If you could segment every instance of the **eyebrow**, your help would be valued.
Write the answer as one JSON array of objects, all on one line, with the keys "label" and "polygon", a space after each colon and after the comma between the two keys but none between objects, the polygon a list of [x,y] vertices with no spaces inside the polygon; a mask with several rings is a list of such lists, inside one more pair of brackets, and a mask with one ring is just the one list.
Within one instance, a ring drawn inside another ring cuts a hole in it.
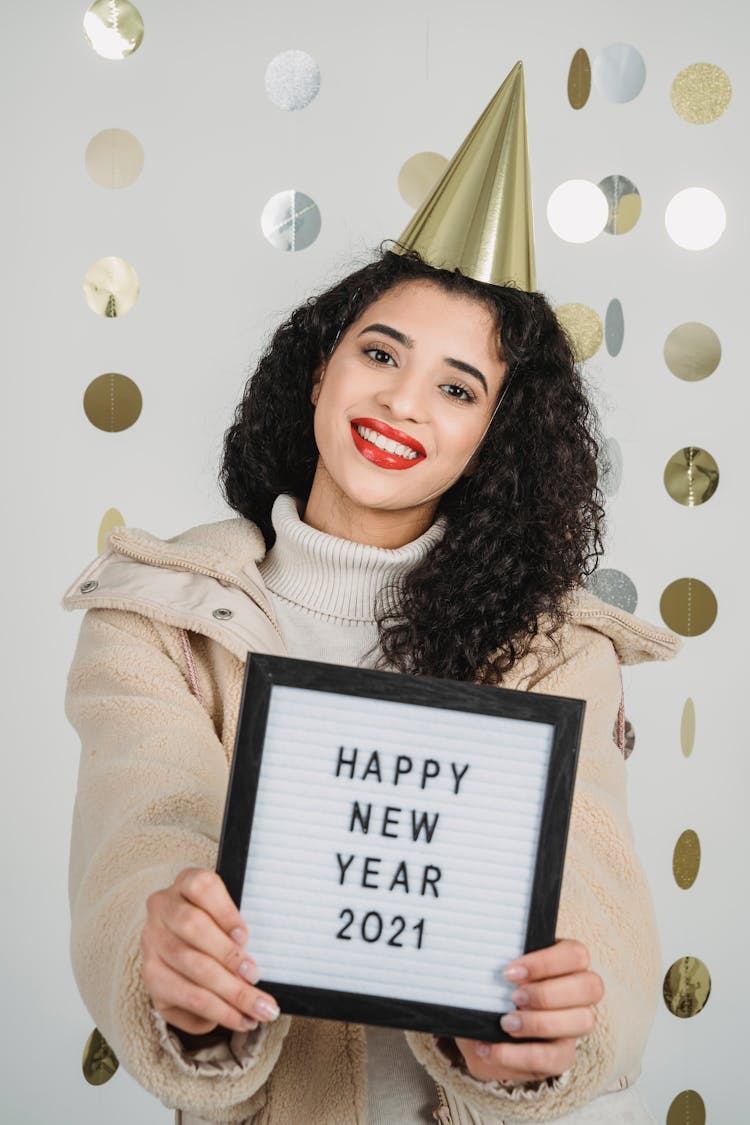
[{"label": "eyebrow", "polygon": [[[357,336],[361,336],[371,331],[379,332],[392,338],[408,349],[413,349],[415,340],[391,326],[380,323],[374,323],[364,328]],[[461,360],[451,357],[445,357],[445,363],[454,368],[477,379],[485,391],[488,395],[488,386],[485,377],[479,369]]]}]

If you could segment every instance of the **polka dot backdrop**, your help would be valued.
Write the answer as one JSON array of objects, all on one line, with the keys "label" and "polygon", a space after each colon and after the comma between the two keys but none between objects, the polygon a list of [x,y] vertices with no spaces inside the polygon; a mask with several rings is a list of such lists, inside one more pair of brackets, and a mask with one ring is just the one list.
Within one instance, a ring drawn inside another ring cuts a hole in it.
[{"label": "polka dot backdrop", "polygon": [[[41,581],[56,594],[124,521],[166,535],[226,513],[216,497],[215,472],[220,440],[251,360],[276,322],[305,294],[362,261],[367,248],[400,232],[517,56],[525,62],[539,281],[567,328],[603,414],[602,484],[610,510],[606,553],[590,588],[615,604],[678,629],[686,647],[673,666],[625,672],[630,807],[654,894],[663,939],[662,998],[641,1081],[660,1123],[741,1120],[745,1107],[723,1078],[742,1035],[724,1033],[722,1059],[714,1056],[720,1018],[725,1028],[744,1010],[724,967],[738,962],[736,910],[721,917],[722,889],[740,874],[729,833],[738,821],[741,712],[724,715],[741,693],[718,681],[732,675],[733,618],[742,609],[743,555],[731,539],[743,499],[736,433],[741,276],[728,257],[741,238],[735,182],[744,147],[744,10],[673,0],[622,19],[590,0],[550,12],[544,38],[535,12],[481,6],[481,21],[458,19],[455,4],[380,5],[376,37],[349,6],[333,0],[325,29],[313,8],[293,0],[278,12],[233,1],[207,9],[104,0],[78,10],[44,1],[16,8],[18,77],[8,70],[8,146],[25,156],[9,163],[18,201],[6,238],[19,263],[6,313],[19,342],[10,353],[8,416],[17,419],[16,458],[27,457],[23,420],[38,418],[46,448],[65,447],[42,490],[16,497],[19,535],[29,536],[29,512],[49,512],[32,557],[54,559]],[[81,1049],[87,1081],[100,1082],[115,1070],[80,1003],[61,947],[50,1011],[35,1008],[28,1032],[55,1019],[61,1043],[44,1089],[24,1057],[14,1061],[6,1094],[13,1119],[52,1118],[62,1101],[83,1125],[101,1120],[155,1124],[165,1113],[120,1070],[93,1092],[81,1077]],[[55,746],[45,835],[54,843],[35,872],[35,885],[62,888],[68,809],[49,815],[75,787],[76,739],[58,721],[60,682],[44,708],[23,680],[10,689],[33,717],[35,746]],[[30,1001],[16,987],[49,952],[28,937],[28,921],[15,947],[35,957],[9,981],[9,1016],[22,1029]],[[25,838],[40,801],[39,760],[24,782],[36,805],[9,812],[14,842]],[[40,288],[38,262],[54,268],[54,302]],[[47,660],[62,676],[70,653],[60,641]],[[37,588],[19,588],[11,614],[38,596]],[[67,617],[60,629],[72,645],[79,622]],[[28,99],[29,88],[55,89],[55,98]],[[65,905],[45,901],[46,913],[64,919]],[[30,656],[27,624],[19,617],[19,635]],[[48,933],[48,918],[38,917],[31,933]],[[717,795],[715,775],[730,780]]]}]

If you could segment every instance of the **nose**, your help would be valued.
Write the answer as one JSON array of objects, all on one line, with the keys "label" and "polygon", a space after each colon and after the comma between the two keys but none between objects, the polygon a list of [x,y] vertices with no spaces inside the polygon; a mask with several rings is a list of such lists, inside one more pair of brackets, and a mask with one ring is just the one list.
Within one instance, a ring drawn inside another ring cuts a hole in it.
[{"label": "nose", "polygon": [[394,418],[417,423],[425,421],[428,414],[427,396],[428,392],[428,382],[424,373],[414,366],[408,370],[402,369],[383,382],[375,394],[375,399],[379,406],[385,407]]}]

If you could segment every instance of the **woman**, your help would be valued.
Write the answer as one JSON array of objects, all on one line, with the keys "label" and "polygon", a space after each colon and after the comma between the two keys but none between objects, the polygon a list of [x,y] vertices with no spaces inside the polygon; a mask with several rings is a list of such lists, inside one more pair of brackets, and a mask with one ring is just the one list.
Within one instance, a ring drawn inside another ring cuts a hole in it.
[{"label": "woman", "polygon": [[[277,332],[250,383],[226,439],[221,482],[238,518],[194,529],[164,543],[142,532],[121,531],[70,590],[66,605],[94,607],[86,616],[70,676],[67,709],[83,743],[71,858],[74,968],[93,1017],[129,1071],[188,1121],[334,1124],[427,1121],[435,1105],[441,1122],[652,1121],[632,1088],[658,994],[658,952],[651,907],[625,813],[623,760],[611,736],[621,708],[619,661],[665,658],[675,650],[674,637],[588,597],[580,588],[601,550],[595,440],[590,412],[566,339],[542,296],[480,283],[424,263],[416,254],[387,253],[297,310]],[[213,869],[247,649],[585,697],[587,710],[555,946],[521,957],[504,972],[518,987],[504,1027],[516,1041],[494,1045],[285,1017],[255,985],[263,968],[252,960],[252,936]]]}]

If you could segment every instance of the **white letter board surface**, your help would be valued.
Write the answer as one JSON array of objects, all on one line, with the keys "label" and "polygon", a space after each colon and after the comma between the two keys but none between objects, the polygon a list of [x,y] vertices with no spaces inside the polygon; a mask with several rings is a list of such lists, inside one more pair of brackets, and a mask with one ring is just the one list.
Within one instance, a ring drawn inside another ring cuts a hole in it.
[{"label": "white letter board surface", "polygon": [[273,994],[286,1013],[497,1040],[506,1038],[497,1021],[513,1004],[503,968],[521,953],[553,943],[584,705],[581,701],[477,685],[252,654],[248,661],[217,868],[248,925],[250,951],[263,975],[259,986]]}]

